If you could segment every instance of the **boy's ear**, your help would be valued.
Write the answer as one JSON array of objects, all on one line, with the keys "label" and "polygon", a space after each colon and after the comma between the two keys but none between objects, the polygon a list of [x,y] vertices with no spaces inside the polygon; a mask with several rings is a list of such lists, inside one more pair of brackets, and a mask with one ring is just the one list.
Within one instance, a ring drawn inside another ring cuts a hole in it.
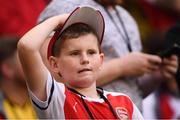
[{"label": "boy's ear", "polygon": [[104,54],[102,53],[100,53],[100,66],[102,66],[104,59]]},{"label": "boy's ear", "polygon": [[50,56],[49,59],[49,64],[52,71],[56,73],[59,73],[58,64],[58,62],[56,61],[58,61],[56,57],[52,56]]}]

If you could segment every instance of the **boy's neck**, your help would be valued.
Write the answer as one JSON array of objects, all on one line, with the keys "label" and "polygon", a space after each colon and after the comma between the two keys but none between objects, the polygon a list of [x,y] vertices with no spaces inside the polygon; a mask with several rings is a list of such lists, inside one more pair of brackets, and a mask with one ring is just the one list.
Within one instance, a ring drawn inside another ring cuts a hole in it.
[{"label": "boy's neck", "polygon": [[90,87],[84,88],[72,88],[74,89],[83,95],[90,98],[100,98],[100,97],[96,89],[96,83],[92,84]]}]

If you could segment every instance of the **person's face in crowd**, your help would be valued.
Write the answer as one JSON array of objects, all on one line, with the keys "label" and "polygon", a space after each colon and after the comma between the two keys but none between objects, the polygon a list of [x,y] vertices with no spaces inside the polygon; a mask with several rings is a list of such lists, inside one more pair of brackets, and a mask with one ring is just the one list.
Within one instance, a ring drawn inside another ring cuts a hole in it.
[{"label": "person's face in crowd", "polygon": [[3,71],[4,75],[7,79],[12,81],[21,83],[25,83],[25,78],[20,62],[17,52],[15,52],[15,53],[12,57],[7,59],[3,64]]},{"label": "person's face in crowd", "polygon": [[101,53],[100,52],[98,45],[98,41],[96,36],[92,34],[85,34],[87,35],[83,35],[77,38],[68,39],[63,41],[62,44],[59,57],[57,59],[57,68],[65,82],[71,87],[87,87],[93,84],[97,78],[98,72],[99,71],[103,61],[103,54]]}]

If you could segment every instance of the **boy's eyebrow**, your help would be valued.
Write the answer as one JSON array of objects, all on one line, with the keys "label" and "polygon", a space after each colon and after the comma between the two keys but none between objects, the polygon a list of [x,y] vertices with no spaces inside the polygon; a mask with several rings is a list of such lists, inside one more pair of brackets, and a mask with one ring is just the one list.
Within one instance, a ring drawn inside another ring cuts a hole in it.
[{"label": "boy's eyebrow", "polygon": [[98,49],[90,48],[92,49],[89,49],[87,50],[98,51]]},{"label": "boy's eyebrow", "polygon": [[[71,52],[76,51],[82,51],[79,49],[73,49],[71,48],[67,51],[69,52],[73,51]],[[94,48],[91,48],[87,49],[87,51],[92,50],[93,51],[97,51],[99,50]]]},{"label": "boy's eyebrow", "polygon": [[75,49],[71,49],[73,50],[69,50],[68,52],[79,52],[81,50]]}]

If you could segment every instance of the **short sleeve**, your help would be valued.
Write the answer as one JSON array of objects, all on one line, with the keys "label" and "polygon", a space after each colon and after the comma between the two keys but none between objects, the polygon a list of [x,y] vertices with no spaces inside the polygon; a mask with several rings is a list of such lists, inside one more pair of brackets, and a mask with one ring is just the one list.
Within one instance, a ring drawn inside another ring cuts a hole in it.
[{"label": "short sleeve", "polygon": [[56,82],[50,73],[48,73],[47,81],[46,85],[46,89],[47,99],[44,101],[42,101],[36,97],[30,89],[28,89],[31,100],[34,108],[39,118],[44,119],[53,119],[58,118],[63,119],[64,117],[64,109],[65,93],[64,95],[65,88],[63,84],[61,83]]}]

